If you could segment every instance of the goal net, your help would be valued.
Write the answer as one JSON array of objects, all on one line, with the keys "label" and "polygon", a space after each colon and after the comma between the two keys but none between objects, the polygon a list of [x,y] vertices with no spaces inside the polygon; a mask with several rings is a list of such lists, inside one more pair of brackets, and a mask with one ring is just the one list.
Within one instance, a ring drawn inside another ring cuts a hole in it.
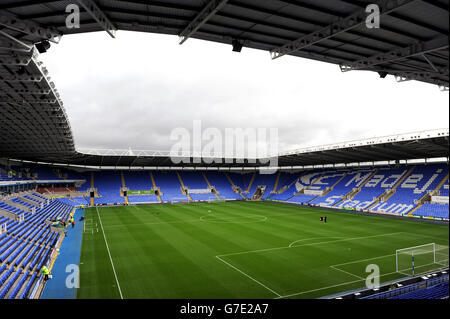
[{"label": "goal net", "polygon": [[448,266],[449,247],[432,243],[423,245],[405,248],[396,250],[396,272],[409,276],[419,275],[419,274],[443,268]]}]

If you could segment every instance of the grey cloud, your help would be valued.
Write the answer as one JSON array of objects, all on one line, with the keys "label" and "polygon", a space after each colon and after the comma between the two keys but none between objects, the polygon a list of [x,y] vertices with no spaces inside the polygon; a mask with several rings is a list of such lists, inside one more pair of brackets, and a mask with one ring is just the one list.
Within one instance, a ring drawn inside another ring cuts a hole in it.
[{"label": "grey cloud", "polygon": [[[280,150],[296,148],[410,131],[448,127],[448,95],[428,85],[414,82],[402,85],[381,80],[371,73],[341,74],[336,66],[289,57],[276,62],[270,61],[265,52],[246,49],[240,55],[232,54],[226,46],[194,40],[180,49],[174,37],[121,33],[115,41],[110,41],[103,33],[69,36],[42,57],[62,95],[73,129],[77,147],[88,148],[126,148],[154,150],[169,150],[173,143],[169,138],[171,131],[179,126],[191,129],[193,120],[202,120],[203,128],[215,127],[220,129],[242,127],[279,128]],[[152,51],[153,47],[164,48],[161,52]],[[438,118],[431,112],[441,112]],[[429,112],[422,112],[425,104]]]}]

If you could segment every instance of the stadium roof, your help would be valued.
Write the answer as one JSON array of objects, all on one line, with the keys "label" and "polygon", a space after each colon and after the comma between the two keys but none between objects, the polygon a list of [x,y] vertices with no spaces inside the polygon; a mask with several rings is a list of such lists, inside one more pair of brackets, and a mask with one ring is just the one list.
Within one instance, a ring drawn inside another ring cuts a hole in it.
[{"label": "stadium roof", "polygon": [[[281,58],[285,54],[337,64],[345,72],[352,70],[367,70],[377,72],[382,78],[391,73],[398,81],[417,80],[438,85],[443,89],[448,89],[449,75],[448,33],[449,29],[449,0],[389,0],[377,1],[381,14],[381,29],[371,29],[366,26],[366,6],[375,2],[371,0],[183,0],[154,1],[134,0],[80,0],[74,1],[52,0],[1,0],[0,9],[0,157],[56,163],[114,166],[174,166],[168,155],[154,154],[150,156],[82,154],[76,151],[70,125],[59,95],[46,70],[38,59],[37,51],[44,52],[49,49],[49,43],[57,44],[63,35],[104,30],[114,37],[117,30],[126,30],[179,35],[181,42],[194,38],[229,44],[239,51],[241,46],[269,51],[273,58]],[[383,150],[370,145],[284,155],[280,157],[280,165],[302,165],[344,162],[448,156],[448,134],[444,136],[383,144]],[[66,8],[74,3],[80,4],[80,28],[68,28]],[[431,143],[424,145],[426,139]]]},{"label": "stadium roof", "polygon": [[[61,35],[105,30],[114,37],[116,30],[126,30],[179,35],[181,43],[190,38],[195,38],[235,45],[270,51],[273,58],[279,58],[286,54],[338,64],[343,71],[356,70],[367,70],[396,75],[399,81],[415,79],[448,87],[449,80],[448,49],[449,15],[449,0],[443,0],[269,0],[172,0],[158,1],[136,0],[32,0],[2,0],[0,11],[5,32],[29,44],[38,42],[46,38],[56,42]],[[80,28],[68,28],[66,24],[66,7],[74,3],[80,4]],[[366,20],[369,14],[366,10],[367,6],[375,3],[379,5],[381,25],[379,29],[366,27]],[[28,26],[42,28],[42,33],[25,31]],[[12,16],[16,21],[10,21]]]},{"label": "stadium roof", "polygon": [[[278,157],[276,162],[273,161],[269,163],[269,159],[230,159],[205,155],[192,157],[188,154],[182,154],[169,152],[155,151],[111,150],[84,150],[64,160],[59,156],[31,155],[18,157],[12,154],[9,158],[52,164],[52,163],[92,167],[107,167],[111,168],[118,167],[136,167],[156,169],[178,168],[182,167],[193,168],[220,168],[263,167],[275,164],[277,167],[290,168],[301,168],[309,166],[314,166],[336,164],[369,163],[388,161],[398,161],[416,159],[445,158],[448,162],[449,152],[449,129],[442,129],[369,139],[328,145],[282,153]],[[184,159],[186,161],[177,164],[173,161]],[[207,164],[209,159],[211,163]]]}]

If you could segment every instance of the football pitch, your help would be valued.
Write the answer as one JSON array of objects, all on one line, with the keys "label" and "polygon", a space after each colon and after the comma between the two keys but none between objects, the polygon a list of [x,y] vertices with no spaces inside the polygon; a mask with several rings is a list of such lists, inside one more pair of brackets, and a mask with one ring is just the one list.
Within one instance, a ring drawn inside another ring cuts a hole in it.
[{"label": "football pitch", "polygon": [[[448,225],[425,223],[413,220],[404,220],[263,202],[218,202],[210,203],[175,204],[98,208],[86,209],[80,266],[80,287],[77,294],[79,298],[315,298],[364,287],[368,274],[365,267],[372,264],[379,266],[382,283],[405,277],[411,269],[407,258],[403,273],[396,272],[396,250],[404,248],[432,243],[445,248],[441,253],[445,255],[438,263],[427,254],[420,254],[415,257],[415,273],[430,271],[448,265],[448,253],[449,235]],[[328,216],[327,223],[319,222],[320,216]]]}]

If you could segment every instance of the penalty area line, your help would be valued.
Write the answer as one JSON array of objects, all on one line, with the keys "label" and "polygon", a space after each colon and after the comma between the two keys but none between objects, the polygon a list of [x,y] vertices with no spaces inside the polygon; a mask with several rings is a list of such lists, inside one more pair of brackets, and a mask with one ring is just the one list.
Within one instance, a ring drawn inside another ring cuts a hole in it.
[{"label": "penalty area line", "polygon": [[227,265],[245,276],[258,284],[263,287],[267,290],[271,292],[280,298],[281,296],[282,298],[281,294],[278,293],[272,289],[268,287],[259,281],[255,279],[241,270],[229,263],[224,260],[219,256],[214,256],[219,260]]},{"label": "penalty area line", "polygon": [[338,268],[334,266],[331,266],[329,267],[336,270],[347,274],[360,279],[362,280],[366,280],[363,277],[356,275],[350,272],[348,272],[344,270]]}]

